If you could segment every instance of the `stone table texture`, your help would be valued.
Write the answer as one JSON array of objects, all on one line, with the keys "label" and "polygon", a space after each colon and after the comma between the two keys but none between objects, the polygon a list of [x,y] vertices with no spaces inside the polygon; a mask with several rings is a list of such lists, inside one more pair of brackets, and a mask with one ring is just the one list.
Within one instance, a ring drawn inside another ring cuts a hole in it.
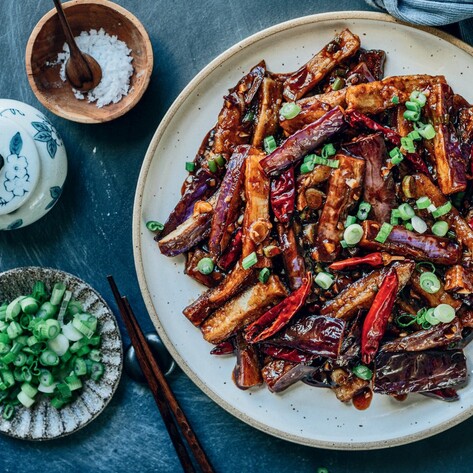
[{"label": "stone table texture", "polygon": [[[0,233],[0,268],[4,270],[24,265],[37,265],[55,267],[72,273],[90,282],[115,309],[105,276],[113,273],[122,292],[128,295],[144,329],[152,331],[152,325],[145,311],[135,274],[132,250],[131,226],[134,192],[141,164],[152,135],[169,106],[185,86],[201,68],[233,44],[262,29],[290,19],[315,13],[340,10],[370,10],[362,0],[271,0],[237,0],[230,2],[219,0],[152,0],[116,0],[140,19],[149,33],[154,49],[155,65],[150,87],[139,104],[125,116],[110,123],[98,125],[84,125],[66,121],[51,114],[39,104],[29,87],[25,71],[24,52],[29,35],[36,23],[53,5],[48,0],[0,0],[0,97],[20,100],[37,107],[48,115],[61,133],[68,151],[69,173],[63,195],[58,204],[44,219],[24,229]],[[171,384],[217,472],[289,472],[314,473],[323,465],[330,473],[355,472],[468,472],[473,466],[472,419],[444,433],[412,445],[371,452],[339,452],[299,446],[271,437],[237,420],[204,395],[179,369],[171,376]],[[109,406],[95,422],[71,437],[43,443],[31,443],[0,436],[0,471],[20,473],[30,471],[54,473],[95,472],[180,472],[180,466],[150,392],[147,388],[134,382],[124,374],[117,393]],[[126,347],[130,341],[123,330]]]}]

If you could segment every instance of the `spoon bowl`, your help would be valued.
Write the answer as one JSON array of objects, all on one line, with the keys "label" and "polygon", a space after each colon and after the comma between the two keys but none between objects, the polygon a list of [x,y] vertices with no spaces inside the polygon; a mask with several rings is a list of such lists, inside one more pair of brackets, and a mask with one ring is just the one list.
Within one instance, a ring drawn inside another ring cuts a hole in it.
[{"label": "spoon bowl", "polygon": [[86,65],[89,70],[88,72],[77,66],[81,63],[74,62],[71,58],[67,61],[65,66],[66,76],[73,87],[81,92],[87,92],[95,88],[100,82],[102,78],[102,71],[100,66],[98,63],[93,57],[86,53],[82,53],[82,56],[85,61]]}]

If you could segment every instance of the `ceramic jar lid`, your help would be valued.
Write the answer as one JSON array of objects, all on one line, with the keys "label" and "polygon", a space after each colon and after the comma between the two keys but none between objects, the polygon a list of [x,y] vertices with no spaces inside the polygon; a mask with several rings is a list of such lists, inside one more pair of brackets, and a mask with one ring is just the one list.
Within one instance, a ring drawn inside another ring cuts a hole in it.
[{"label": "ceramic jar lid", "polygon": [[48,118],[36,109],[24,103],[0,98],[0,230],[11,230],[29,225],[45,215],[55,204],[60,196],[67,173],[67,158],[64,145],[57,131]]}]

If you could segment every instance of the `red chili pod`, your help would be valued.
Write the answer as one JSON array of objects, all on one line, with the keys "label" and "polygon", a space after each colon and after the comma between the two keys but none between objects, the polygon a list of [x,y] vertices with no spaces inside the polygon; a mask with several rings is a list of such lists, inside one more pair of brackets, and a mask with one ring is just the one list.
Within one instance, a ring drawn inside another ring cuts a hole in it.
[{"label": "red chili pod", "polygon": [[288,223],[293,215],[295,206],[295,188],[294,167],[290,167],[280,175],[271,181],[270,199],[272,211],[279,222],[284,223]]}]

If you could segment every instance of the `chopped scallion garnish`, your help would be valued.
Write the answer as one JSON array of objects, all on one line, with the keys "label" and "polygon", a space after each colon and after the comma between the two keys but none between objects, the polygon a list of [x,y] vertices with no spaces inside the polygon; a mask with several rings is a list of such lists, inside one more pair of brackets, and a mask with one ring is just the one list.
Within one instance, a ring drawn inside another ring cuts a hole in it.
[{"label": "chopped scallion garnish", "polygon": [[424,291],[428,292],[429,294],[433,294],[439,291],[441,287],[440,281],[436,275],[432,272],[423,272],[420,276],[420,285]]},{"label": "chopped scallion garnish", "polygon": [[330,288],[334,281],[334,277],[329,273],[325,272],[319,272],[314,280],[317,285],[323,289],[326,290]]},{"label": "chopped scallion garnish", "polygon": [[255,252],[252,252],[252,253],[245,257],[242,261],[242,265],[243,269],[247,270],[256,264],[258,260],[257,256]]},{"label": "chopped scallion garnish", "polygon": [[437,236],[442,237],[443,237],[448,233],[449,227],[448,223],[444,221],[437,221],[432,227],[432,233]]},{"label": "chopped scallion garnish", "polygon": [[383,244],[386,241],[390,234],[393,228],[393,226],[388,223],[384,222],[386,223],[383,223],[378,233],[375,238],[375,242],[376,241]]},{"label": "chopped scallion garnish", "polygon": [[263,268],[260,272],[258,276],[258,278],[260,282],[265,284],[269,279],[270,275],[270,269],[268,268]]},{"label": "chopped scallion garnish", "polygon": [[355,245],[359,243],[363,236],[363,229],[361,225],[355,223],[350,225],[345,229],[343,236],[343,238],[348,245]]},{"label": "chopped scallion garnish", "polygon": [[273,136],[267,136],[266,138],[265,136],[263,143],[265,152],[268,154],[272,153],[277,147],[277,146],[276,142]]},{"label": "chopped scallion garnish", "polygon": [[185,168],[187,172],[193,173],[195,170],[195,163],[193,162],[186,162],[185,164]]},{"label": "chopped scallion garnish", "polygon": [[301,107],[297,104],[293,102],[287,102],[281,107],[280,112],[279,112],[282,117],[286,119],[292,119],[296,117],[301,111]]},{"label": "chopped scallion garnish", "polygon": [[439,207],[434,211],[433,210],[432,214],[434,218],[438,218],[450,212],[452,208],[452,205],[450,201],[447,201],[447,202]]}]

